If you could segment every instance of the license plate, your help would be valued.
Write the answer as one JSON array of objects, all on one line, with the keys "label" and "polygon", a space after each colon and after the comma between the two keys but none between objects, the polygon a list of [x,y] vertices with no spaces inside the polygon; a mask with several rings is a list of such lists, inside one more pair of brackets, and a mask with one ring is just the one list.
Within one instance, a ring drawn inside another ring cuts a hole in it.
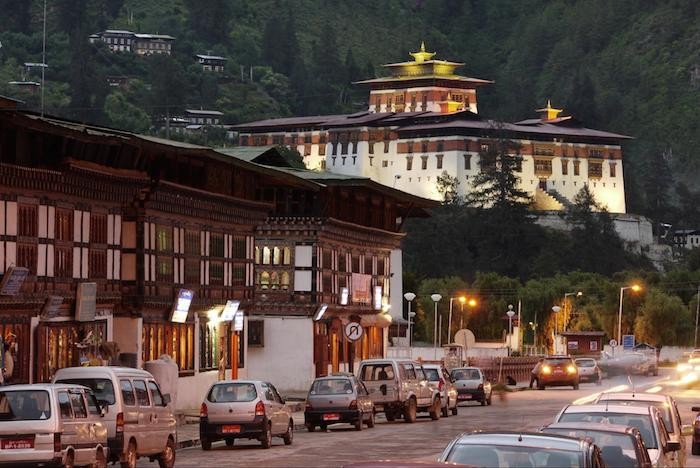
[{"label": "license plate", "polygon": [[340,419],[340,415],[336,413],[331,413],[327,414],[324,414],[323,416],[323,420],[326,421],[333,421],[338,420]]},{"label": "license plate", "polygon": [[226,434],[235,433],[240,433],[241,429],[240,425],[226,425],[222,426],[222,433]]},{"label": "license plate", "polygon": [[461,394],[459,396],[458,394],[458,399],[462,400],[465,399],[471,399],[471,395]]},{"label": "license plate", "polygon": [[3,439],[0,445],[0,448],[9,450],[16,449],[30,449],[34,447],[34,439],[30,438],[24,439]]}]

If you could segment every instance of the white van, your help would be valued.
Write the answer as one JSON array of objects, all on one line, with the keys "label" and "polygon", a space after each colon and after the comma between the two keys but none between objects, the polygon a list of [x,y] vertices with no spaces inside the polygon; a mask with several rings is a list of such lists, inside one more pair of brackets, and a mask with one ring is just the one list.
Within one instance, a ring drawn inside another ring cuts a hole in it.
[{"label": "white van", "polygon": [[152,461],[157,460],[162,468],[171,468],[175,464],[176,434],[176,420],[170,404],[170,395],[161,393],[160,389],[152,374],[144,370],[123,367],[97,366],[58,369],[53,382],[79,384],[91,388],[101,405],[108,407],[108,411],[104,419],[108,429],[108,436],[110,461],[121,462],[123,467],[134,468],[139,457],[147,457]]},{"label": "white van", "polygon": [[69,467],[89,465],[100,468],[106,468],[108,452],[107,443],[107,429],[104,422],[105,412],[99,405],[91,390],[83,386],[62,384],[35,384],[33,385],[13,385],[0,387],[0,466],[15,466],[22,465],[43,466],[50,465]]}]

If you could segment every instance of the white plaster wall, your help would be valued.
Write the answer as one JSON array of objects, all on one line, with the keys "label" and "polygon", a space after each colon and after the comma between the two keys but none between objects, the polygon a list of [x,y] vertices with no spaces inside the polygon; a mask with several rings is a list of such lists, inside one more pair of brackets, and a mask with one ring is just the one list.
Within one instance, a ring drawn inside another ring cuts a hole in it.
[{"label": "white plaster wall", "polygon": [[136,353],[139,367],[143,366],[142,357],[142,318],[118,317],[113,317],[113,338],[118,344],[121,353]]},{"label": "white plaster wall", "polygon": [[247,358],[246,365],[249,378],[269,381],[276,386],[280,392],[306,392],[310,386],[315,376],[315,369],[313,359],[313,324],[311,318],[279,317],[264,317],[264,347],[248,347],[247,352]]},{"label": "white plaster wall", "polygon": [[[654,244],[651,222],[646,218],[640,215],[622,214],[612,214],[614,226],[619,236],[626,242],[639,244],[641,246],[649,246]],[[543,212],[537,214],[536,223],[553,229],[564,231],[569,231],[570,227],[562,216],[561,212]]]}]

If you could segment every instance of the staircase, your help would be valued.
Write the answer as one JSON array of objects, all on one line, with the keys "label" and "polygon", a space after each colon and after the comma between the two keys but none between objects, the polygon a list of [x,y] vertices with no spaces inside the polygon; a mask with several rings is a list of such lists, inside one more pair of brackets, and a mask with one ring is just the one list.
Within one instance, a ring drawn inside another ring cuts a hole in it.
[{"label": "staircase", "polygon": [[570,208],[572,205],[571,201],[567,198],[554,189],[551,189],[546,192],[550,195],[550,196],[554,198],[566,209]]},{"label": "staircase", "polygon": [[535,188],[534,201],[531,209],[538,211],[564,211],[564,204],[562,203],[556,198],[549,193],[539,188]]}]

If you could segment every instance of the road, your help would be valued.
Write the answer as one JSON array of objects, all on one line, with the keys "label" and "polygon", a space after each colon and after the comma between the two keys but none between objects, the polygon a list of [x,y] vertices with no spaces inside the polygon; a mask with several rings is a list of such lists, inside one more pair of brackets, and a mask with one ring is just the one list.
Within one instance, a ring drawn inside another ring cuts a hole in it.
[{"label": "road", "polygon": [[[321,467],[340,466],[349,462],[381,459],[424,460],[435,460],[449,441],[462,432],[479,429],[484,430],[537,430],[543,425],[549,423],[563,406],[576,400],[584,399],[602,390],[613,389],[626,392],[630,387],[626,377],[617,377],[605,381],[601,387],[591,384],[582,384],[577,391],[567,388],[554,388],[543,391],[525,391],[510,393],[504,402],[494,397],[492,406],[482,407],[473,403],[460,407],[458,416],[451,416],[435,422],[426,417],[419,418],[415,424],[407,424],[400,421],[389,423],[381,416],[375,428],[357,432],[345,425],[332,426],[326,433],[300,431],[296,432],[293,446],[284,446],[281,439],[274,439],[271,450],[262,450],[258,441],[236,441],[234,448],[227,448],[222,442],[214,445],[211,451],[205,453],[198,447],[178,451],[176,467],[227,467],[231,466],[282,467]],[[657,387],[676,395],[684,424],[691,424],[693,415],[690,409],[693,404],[700,404],[700,390],[679,390],[669,385],[668,377],[639,377],[634,379],[635,389],[647,389]],[[700,467],[700,456],[696,457],[688,454],[688,466]],[[139,466],[157,466],[141,460]]]}]

